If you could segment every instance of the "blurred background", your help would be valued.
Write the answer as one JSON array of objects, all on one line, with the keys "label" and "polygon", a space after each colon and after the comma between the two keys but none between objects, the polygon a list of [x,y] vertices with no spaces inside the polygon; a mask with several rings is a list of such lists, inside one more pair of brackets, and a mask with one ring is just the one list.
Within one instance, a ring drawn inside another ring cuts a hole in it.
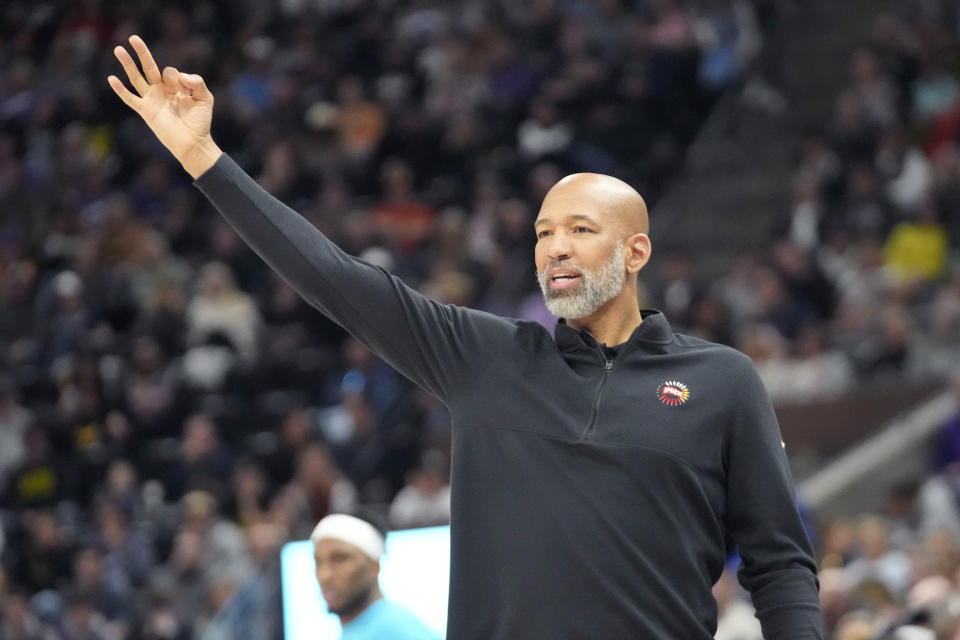
[{"label": "blurred background", "polygon": [[[828,638],[960,638],[960,54],[960,2],[953,0],[316,0],[81,1],[5,0],[0,12],[0,639],[281,638],[278,547],[306,535],[323,514],[362,505],[381,511],[396,528],[446,523],[449,513],[448,467],[449,415],[435,399],[419,391],[303,302],[255,257],[203,199],[142,123],[113,95],[104,78],[120,70],[110,50],[134,32],[143,36],[160,64],[203,75],[216,97],[213,136],[258,182],[355,255],[389,269],[432,298],[553,325],[534,281],[532,222],[542,197],[560,176],[581,170],[614,174],[636,187],[650,203],[654,259],[641,277],[646,304],[664,310],[676,330],[734,346],[752,357],[776,406],[818,557]],[[729,571],[717,586],[722,640],[760,639],[748,605]]]}]

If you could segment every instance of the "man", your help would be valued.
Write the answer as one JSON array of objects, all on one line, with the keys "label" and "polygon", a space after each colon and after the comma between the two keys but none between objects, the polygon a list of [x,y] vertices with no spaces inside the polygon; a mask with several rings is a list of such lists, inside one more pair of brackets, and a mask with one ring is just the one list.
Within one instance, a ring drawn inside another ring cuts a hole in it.
[{"label": "man", "polygon": [[637,192],[615,178],[584,173],[563,179],[548,192],[537,220],[536,267],[546,299],[561,320],[554,338],[541,326],[428,300],[383,270],[347,256],[304,219],[265,192],[216,146],[209,133],[213,99],[201,78],[168,67],[161,73],[141,38],[130,38],[144,73],[122,46],[114,50],[137,94],[130,92],[115,75],[108,80],[119,97],[140,115],[196,181],[196,185],[247,242],[311,304],[346,328],[392,366],[447,404],[453,418],[451,552],[448,637],[457,640],[573,638],[711,640],[718,616],[710,588],[723,571],[727,533],[739,543],[743,564],[739,579],[751,592],[766,639],[822,638],[815,567],[797,508],[776,418],[750,361],[737,351],[673,333],[662,313],[638,310],[637,275],[651,255],[646,206]]},{"label": "man", "polygon": [[345,514],[331,514],[322,519],[311,533],[316,565],[316,577],[329,610],[339,617],[343,629],[342,640],[435,640],[435,635],[417,618],[402,607],[383,598],[378,583],[381,557],[385,549],[385,538],[383,532],[368,521]]}]

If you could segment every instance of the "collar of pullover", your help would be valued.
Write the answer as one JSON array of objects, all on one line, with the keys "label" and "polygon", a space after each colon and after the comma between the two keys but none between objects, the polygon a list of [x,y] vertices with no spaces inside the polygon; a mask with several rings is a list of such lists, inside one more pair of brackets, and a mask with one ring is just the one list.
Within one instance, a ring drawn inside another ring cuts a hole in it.
[{"label": "collar of pullover", "polygon": [[[634,331],[629,339],[624,345],[631,346],[639,343],[667,344],[674,340],[674,334],[664,314],[656,310],[641,310],[643,321]],[[560,319],[555,330],[555,340],[562,351],[575,351],[581,349],[587,349],[596,350],[599,345],[590,333],[584,330],[578,331],[566,324],[565,320]],[[615,347],[619,345],[608,345]]]}]

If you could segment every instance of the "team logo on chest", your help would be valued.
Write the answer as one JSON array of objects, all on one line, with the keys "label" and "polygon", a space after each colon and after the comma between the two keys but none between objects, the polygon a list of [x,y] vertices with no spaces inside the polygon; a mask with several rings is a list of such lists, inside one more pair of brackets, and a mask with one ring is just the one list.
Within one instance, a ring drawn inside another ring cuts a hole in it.
[{"label": "team logo on chest", "polygon": [[678,406],[683,404],[690,398],[690,390],[684,383],[674,380],[669,380],[660,384],[657,391],[658,399],[664,404],[670,406]]}]

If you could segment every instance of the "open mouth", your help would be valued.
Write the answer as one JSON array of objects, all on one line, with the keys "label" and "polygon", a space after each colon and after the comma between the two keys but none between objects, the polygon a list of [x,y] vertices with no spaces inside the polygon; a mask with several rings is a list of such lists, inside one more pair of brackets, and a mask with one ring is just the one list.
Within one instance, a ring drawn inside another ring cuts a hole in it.
[{"label": "open mouth", "polygon": [[550,289],[556,290],[568,288],[575,285],[581,277],[579,274],[568,272],[561,273],[556,273],[549,276]]}]

